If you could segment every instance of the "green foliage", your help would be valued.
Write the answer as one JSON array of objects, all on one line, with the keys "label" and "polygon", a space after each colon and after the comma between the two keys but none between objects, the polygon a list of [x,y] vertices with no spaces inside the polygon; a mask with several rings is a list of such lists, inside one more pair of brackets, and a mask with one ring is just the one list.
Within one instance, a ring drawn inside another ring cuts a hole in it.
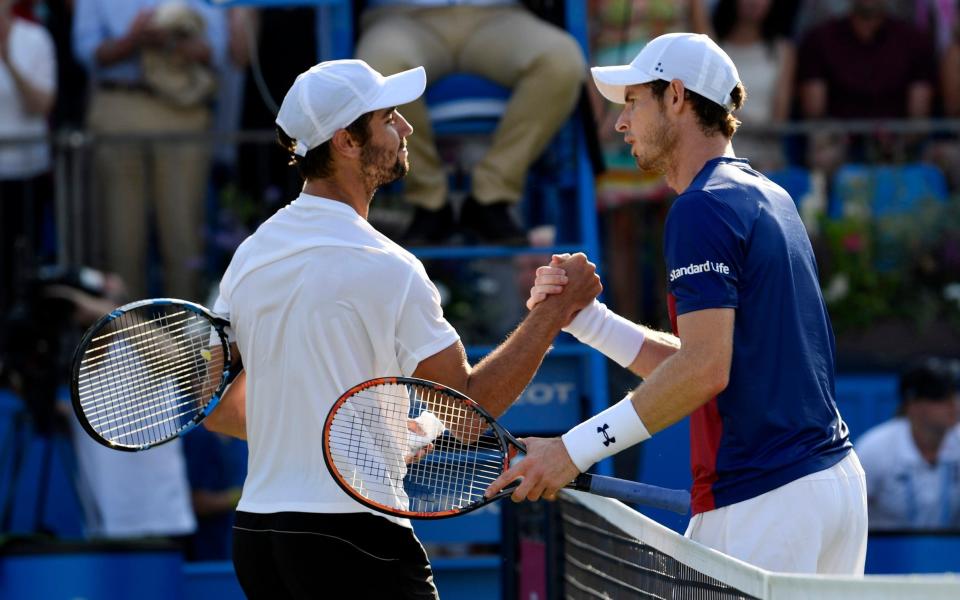
[{"label": "green foliage", "polygon": [[960,199],[955,198],[945,203],[933,200],[922,201],[909,213],[873,217],[863,196],[856,194],[846,200],[844,217],[837,219],[821,218],[819,250],[822,283],[835,329],[839,332],[864,329],[879,321],[898,320],[923,328],[944,321],[960,327]]}]

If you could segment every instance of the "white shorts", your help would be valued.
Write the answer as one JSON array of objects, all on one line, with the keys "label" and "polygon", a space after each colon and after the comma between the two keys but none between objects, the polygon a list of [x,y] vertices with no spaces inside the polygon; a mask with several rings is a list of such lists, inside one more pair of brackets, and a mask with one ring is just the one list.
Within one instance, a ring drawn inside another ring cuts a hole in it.
[{"label": "white shorts", "polygon": [[771,571],[805,573],[862,575],[864,571],[867,541],[867,498],[864,472],[855,453],[851,450],[847,456],[833,467],[808,475],[756,497],[717,509],[695,515],[691,520],[685,534],[688,538],[754,565]]}]

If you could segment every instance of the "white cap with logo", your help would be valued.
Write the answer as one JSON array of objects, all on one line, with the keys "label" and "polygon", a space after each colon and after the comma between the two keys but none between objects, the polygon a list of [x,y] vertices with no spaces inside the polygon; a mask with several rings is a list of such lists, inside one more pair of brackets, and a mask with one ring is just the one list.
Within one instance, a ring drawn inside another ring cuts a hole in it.
[{"label": "white cap with logo", "polygon": [[426,74],[422,66],[385,77],[362,60],[332,60],[319,63],[298,76],[284,98],[275,123],[289,136],[297,141],[295,153],[299,156],[331,139],[337,130],[345,128],[365,113],[409,103],[421,96],[426,88]]},{"label": "white cap with logo", "polygon": [[672,33],[662,35],[649,42],[629,65],[602,67],[593,67],[591,71],[595,82],[602,95],[610,101],[621,104],[625,103],[625,88],[630,85],[647,83],[656,80],[671,81],[676,78],[682,81],[685,87],[730,110],[734,107],[730,94],[740,80],[736,67],[727,54],[712,40],[706,35],[689,33]]}]

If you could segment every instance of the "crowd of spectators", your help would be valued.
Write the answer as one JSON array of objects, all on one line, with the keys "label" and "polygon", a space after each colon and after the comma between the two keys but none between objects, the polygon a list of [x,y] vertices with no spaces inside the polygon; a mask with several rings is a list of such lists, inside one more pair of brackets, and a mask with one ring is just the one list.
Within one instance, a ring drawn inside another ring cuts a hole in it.
[{"label": "crowd of spectators", "polygon": [[[0,4],[0,84],[0,134],[6,141],[73,127],[97,135],[89,176],[96,227],[90,259],[95,265],[121,274],[135,296],[164,294],[199,298],[212,270],[209,249],[225,219],[236,218],[248,229],[275,210],[296,186],[285,169],[283,153],[267,144],[234,144],[228,134],[238,130],[266,130],[272,126],[275,99],[294,77],[318,59],[319,16],[315,8],[218,8],[203,0],[3,0]],[[590,27],[593,63],[616,62],[662,31],[686,29],[712,34],[740,66],[749,97],[735,148],[765,172],[792,164],[830,171],[847,161],[933,160],[951,177],[960,154],[952,137],[820,134],[786,144],[776,125],[822,119],[922,119],[960,115],[960,50],[957,3],[928,0],[850,0],[846,2],[746,0],[688,0],[684,2],[633,3],[621,13],[601,1],[595,8]],[[476,165],[461,216],[480,241],[516,243],[526,235],[513,208],[523,193],[523,174],[573,108],[586,67],[574,40],[551,23],[526,16],[524,7],[511,2],[444,8],[429,0],[373,3],[358,15],[357,53],[388,72],[416,62],[429,63],[432,81],[457,70],[478,73],[515,91],[491,143],[491,151]],[[53,195],[49,144],[5,141],[0,150],[5,235],[0,254],[4,280],[11,281],[17,265],[51,252],[56,240],[44,239],[43,223],[51,221]],[[443,164],[433,142],[425,107],[407,108],[420,134],[410,151],[419,164],[404,196],[415,208],[405,242],[444,243],[455,226]],[[612,195],[644,196],[645,186],[616,186],[626,155],[609,122],[610,108],[592,99],[608,173],[598,186],[601,205]],[[483,28],[501,21],[529,28],[510,35],[499,33],[496,45],[482,41]],[[209,199],[211,189],[244,205],[225,217]],[[476,49],[496,47],[519,59],[511,71]],[[431,46],[429,34],[409,32],[411,26],[448,31]],[[219,133],[212,143],[202,143],[204,132]],[[516,41],[523,52],[505,44]]]},{"label": "crowd of spectators", "polygon": [[[271,143],[236,144],[229,136],[235,131],[272,129],[277,99],[297,75],[318,60],[320,15],[314,8],[221,8],[202,0],[0,0],[0,315],[16,304],[20,281],[57,253],[54,199],[56,195],[55,156],[44,136],[72,129],[95,135],[90,164],[95,231],[89,262],[126,282],[126,298],[166,295],[201,300],[220,268],[217,250],[228,255],[246,232],[293,196],[299,182],[291,178],[284,152]],[[765,0],[687,0],[596,4],[591,23],[591,64],[621,63],[649,39],[670,30],[692,30],[712,34],[738,65],[749,96],[734,146],[760,169],[773,173],[791,164],[829,173],[848,161],[934,161],[951,181],[960,171],[960,147],[955,133],[931,135],[919,128],[907,136],[812,131],[816,135],[787,136],[777,127],[825,120],[960,118],[960,10],[956,1],[918,0],[781,1]],[[526,236],[513,207],[521,198],[525,171],[573,110],[588,66],[573,39],[557,27],[527,15],[519,3],[480,2],[481,7],[461,4],[444,16],[434,1],[375,2],[361,16],[357,52],[386,73],[427,62],[430,79],[459,69],[478,73],[512,89],[513,95],[488,155],[478,164],[460,216],[476,228],[480,242],[515,243]],[[216,531],[213,550],[197,550],[198,555],[223,555],[224,518],[236,498],[237,478],[182,462],[182,448],[172,445],[150,457],[170,468],[176,526],[164,533],[181,537],[196,530],[191,502],[202,529]],[[455,223],[440,157],[433,146],[423,106],[405,112],[417,130],[410,147],[415,164],[407,199],[415,206],[409,242],[444,243]],[[590,99],[608,175],[598,182],[599,205],[608,207],[662,193],[640,180],[623,184],[622,173],[635,170],[612,126],[611,109],[595,97]],[[93,473],[145,475],[156,468],[119,465],[120,457],[81,447],[80,460]],[[190,441],[236,476],[236,449],[217,437]],[[612,265],[614,303],[633,313],[618,281],[633,281],[638,266],[622,253]],[[429,37],[397,26],[439,28],[451,37],[433,48],[411,43],[401,56],[396,35],[422,42]],[[475,38],[487,19],[502,19],[518,31]],[[493,48],[518,58],[508,68],[501,58],[478,60]],[[609,220],[611,238],[636,225]],[[126,530],[103,519],[101,533]],[[92,481],[112,489],[123,483]]]},{"label": "crowd of spectators", "polygon": [[867,477],[869,519],[871,530],[957,530],[960,526],[960,406],[960,362],[933,356],[916,359],[902,371],[899,383],[900,406],[895,416],[863,433],[854,443]]}]

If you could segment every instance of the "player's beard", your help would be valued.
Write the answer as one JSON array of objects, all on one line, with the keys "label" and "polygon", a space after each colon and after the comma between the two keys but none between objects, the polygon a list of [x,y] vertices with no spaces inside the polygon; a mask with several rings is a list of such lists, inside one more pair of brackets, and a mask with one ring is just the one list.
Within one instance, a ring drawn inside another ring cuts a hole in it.
[{"label": "player's beard", "polygon": [[642,139],[641,150],[635,157],[635,161],[639,169],[662,174],[666,171],[678,142],[679,137],[675,129],[669,122],[661,110],[656,124],[644,134]]},{"label": "player's beard", "polygon": [[373,190],[397,180],[405,176],[410,168],[406,157],[401,158],[399,145],[395,150],[368,143],[363,148],[361,152],[361,163],[367,187]]}]

